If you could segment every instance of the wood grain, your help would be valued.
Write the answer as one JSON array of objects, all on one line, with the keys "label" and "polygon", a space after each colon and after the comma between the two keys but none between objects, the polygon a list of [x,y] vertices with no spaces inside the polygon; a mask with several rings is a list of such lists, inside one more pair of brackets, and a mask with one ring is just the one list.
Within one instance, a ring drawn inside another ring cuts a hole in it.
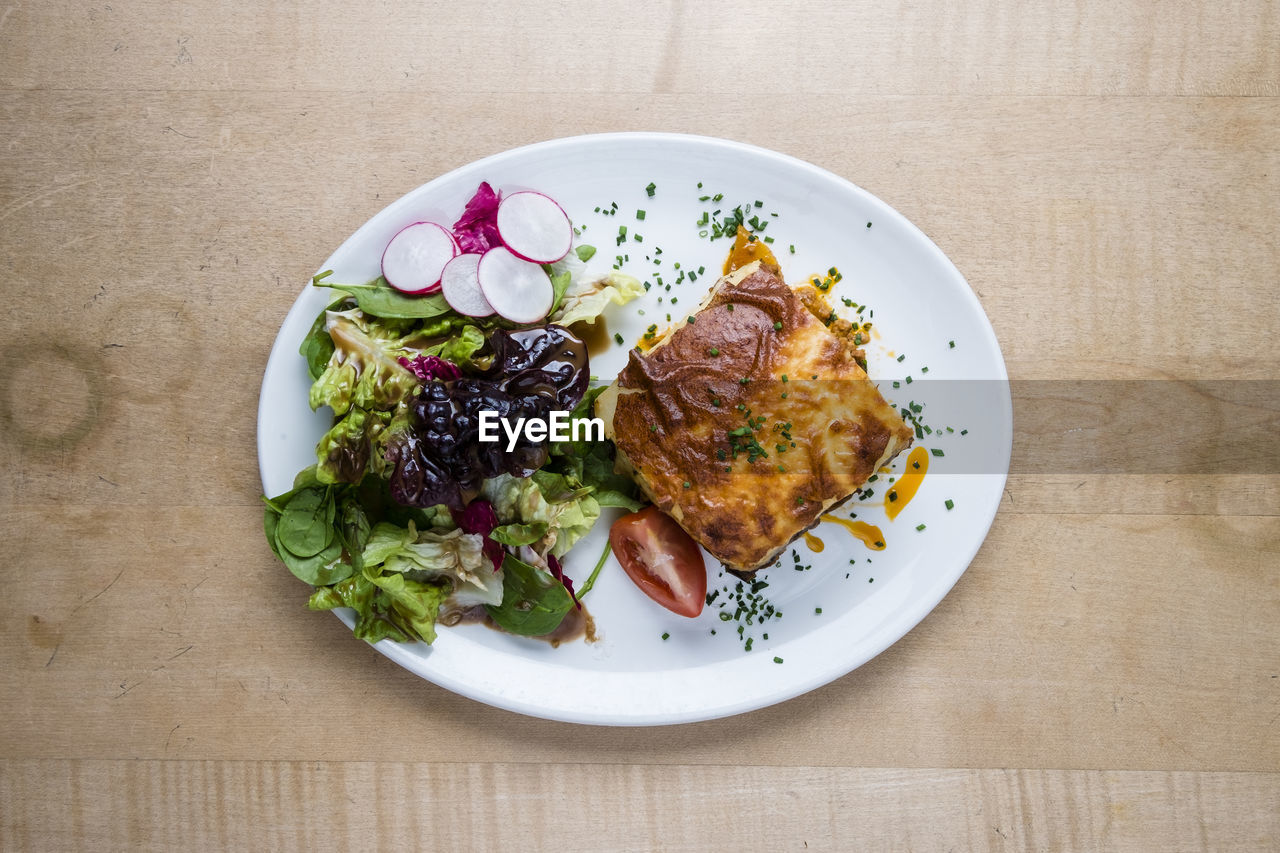
[{"label": "wood grain", "polygon": [[[1036,8],[988,0],[967,4],[892,2],[810,3],[802,0],[750,3],[713,14],[686,0],[668,0],[633,6],[586,2],[547,2],[524,6],[489,1],[464,14],[446,0],[382,2],[375,17],[358,6],[308,0],[250,15],[225,16],[220,5],[207,0],[175,6],[162,0],[93,5],[55,0],[11,7],[0,33],[12,47],[0,80],[4,88],[431,92],[675,94],[737,92],[922,95],[1280,95],[1280,20],[1273,4],[1260,0],[1203,5],[1146,2],[1110,3],[1101,0]],[[61,61],[71,52],[42,49],[58,42],[78,46],[74,62]]]},{"label": "wood grain", "polygon": [[[961,582],[918,628],[866,666],[801,698],[729,720],[662,729],[587,728],[520,717],[452,695],[392,665],[329,617],[303,608],[304,592],[261,543],[254,417],[265,358],[283,316],[310,274],[353,229],[394,198],[457,165],[528,142],[595,131],[662,130],[723,136],[790,153],[855,181],[918,223],[966,275],[996,328],[1013,379],[1279,379],[1280,16],[1274,3],[842,3],[750,0],[712,13],[694,4],[383,2],[374,7],[307,0],[232,15],[218,2],[0,3],[0,582],[0,849],[707,849],[1276,850],[1280,834],[1280,471],[1234,467],[1202,475],[1014,470],[990,536]],[[1184,429],[1176,417],[1149,426],[1153,443]]]},{"label": "wood grain", "polygon": [[10,818],[0,825],[0,844],[9,849],[171,850],[175,849],[374,850],[504,850],[528,846],[530,839],[551,839],[563,851],[624,850],[942,850],[1043,851],[1176,849],[1186,851],[1269,851],[1280,829],[1280,786],[1274,776],[1257,774],[1093,771],[918,770],[676,765],[668,767],[377,762],[43,761],[0,761],[0,810]]}]

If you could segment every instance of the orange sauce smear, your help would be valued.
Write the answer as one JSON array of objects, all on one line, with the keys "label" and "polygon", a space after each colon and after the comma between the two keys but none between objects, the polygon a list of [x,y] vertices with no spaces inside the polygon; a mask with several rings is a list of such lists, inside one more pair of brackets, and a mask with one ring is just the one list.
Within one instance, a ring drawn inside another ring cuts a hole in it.
[{"label": "orange sauce smear", "polygon": [[759,260],[765,268],[780,276],[781,268],[769,247],[760,239],[754,237],[740,224],[737,230],[735,241],[726,258],[723,271],[726,275],[755,261]]},{"label": "orange sauce smear", "polygon": [[825,549],[824,541],[809,532],[805,532],[803,535],[805,543],[812,552],[819,553]]},{"label": "orange sauce smear", "polygon": [[820,520],[834,523],[846,528],[853,536],[861,541],[867,548],[877,551],[886,549],[883,534],[879,528],[865,522],[841,518],[828,514],[822,516]]},{"label": "orange sauce smear", "polygon": [[906,471],[888,491],[885,497],[886,516],[892,521],[911,500],[916,494],[927,472],[929,463],[929,451],[922,446],[917,446],[910,453],[907,459]]}]

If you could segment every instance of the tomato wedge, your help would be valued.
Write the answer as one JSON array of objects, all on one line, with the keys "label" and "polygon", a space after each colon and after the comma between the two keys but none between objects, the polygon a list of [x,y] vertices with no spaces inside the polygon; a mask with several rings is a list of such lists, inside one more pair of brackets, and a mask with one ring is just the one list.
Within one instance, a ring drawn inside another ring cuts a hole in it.
[{"label": "tomato wedge", "polygon": [[706,598],[707,576],[701,551],[692,538],[672,519],[652,505],[618,519],[611,527],[609,536],[612,550],[633,582],[647,595],[662,606],[682,616],[695,617],[702,611]]}]

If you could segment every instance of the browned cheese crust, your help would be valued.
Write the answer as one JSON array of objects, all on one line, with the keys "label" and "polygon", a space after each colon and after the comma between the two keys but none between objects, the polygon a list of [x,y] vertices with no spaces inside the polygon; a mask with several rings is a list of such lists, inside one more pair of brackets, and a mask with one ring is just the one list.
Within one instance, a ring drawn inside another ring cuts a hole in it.
[{"label": "browned cheese crust", "polygon": [[912,440],[911,431],[857,364],[862,355],[844,326],[826,325],[831,311],[817,291],[801,293],[755,263],[719,280],[692,321],[682,322],[648,353],[631,350],[629,362],[596,408],[618,449],[619,467],[629,472],[649,498],[728,568],[748,573],[767,564],[827,509],[850,496]]}]

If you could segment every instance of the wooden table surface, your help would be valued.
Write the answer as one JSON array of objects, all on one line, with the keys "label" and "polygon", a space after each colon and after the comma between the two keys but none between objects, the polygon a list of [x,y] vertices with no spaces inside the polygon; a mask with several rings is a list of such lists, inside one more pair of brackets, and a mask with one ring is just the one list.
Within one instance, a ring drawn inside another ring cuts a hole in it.
[{"label": "wooden table surface", "polygon": [[412,187],[478,157],[534,141],[591,132],[646,129],[720,135],[806,158],[874,192],[919,225],[967,276],[996,328],[1012,378],[1280,379],[1280,7],[1268,2],[1200,3],[740,3],[300,2],[281,4],[44,1],[0,3],[0,464],[0,578],[0,847],[7,849],[720,849],[1275,850],[1280,844],[1280,478],[1274,465],[1245,473],[1014,473],[987,542],[954,590],[918,628],[866,666],[804,697],[731,719],[669,728],[601,729],[530,719],[460,698],[393,665],[329,617],[310,613],[262,539],[255,437],[257,396],[270,343],[307,276],[360,223]]}]

